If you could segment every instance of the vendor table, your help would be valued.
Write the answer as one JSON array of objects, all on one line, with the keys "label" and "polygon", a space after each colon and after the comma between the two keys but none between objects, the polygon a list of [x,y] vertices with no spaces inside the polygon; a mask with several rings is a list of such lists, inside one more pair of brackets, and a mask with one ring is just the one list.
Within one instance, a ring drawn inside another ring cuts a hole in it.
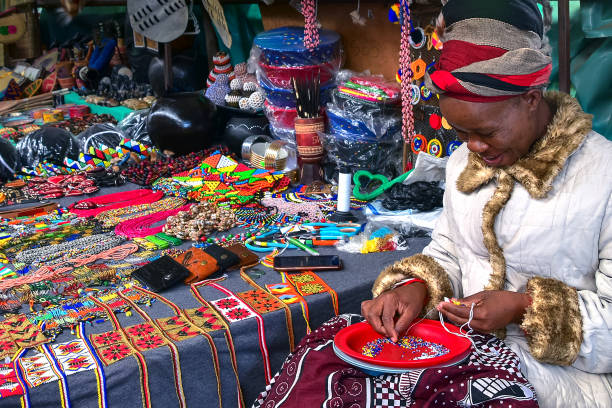
[{"label": "vendor table", "polygon": [[[399,259],[421,251],[430,239],[416,238],[409,241],[409,250],[368,254],[339,253],[345,268],[340,271],[324,271],[313,274],[288,275],[303,294],[304,306],[298,302],[285,305],[255,288],[282,283],[281,274],[260,264],[242,276],[239,271],[229,271],[224,279],[196,287],[178,286],[162,293],[163,297],[148,306],[133,307],[130,313],[117,313],[114,328],[112,320],[83,324],[72,333],[65,331],[54,342],[24,354],[37,380],[27,387],[25,406],[38,407],[164,407],[228,407],[251,406],[258,393],[264,389],[266,382],[281,366],[291,349],[307,332],[306,313],[312,330],[337,313],[360,313],[360,301],[371,298],[371,286],[382,268]],[[0,407],[18,407],[20,397],[13,396],[0,399]],[[107,188],[98,195],[136,188],[133,184],[117,188]],[[321,254],[338,253],[334,248],[323,248]],[[275,288],[283,294],[286,284]],[[73,200],[64,199],[59,202],[64,205]],[[300,254],[297,250],[286,254]],[[226,318],[220,319],[219,310]],[[215,311],[211,303],[217,304]]]}]

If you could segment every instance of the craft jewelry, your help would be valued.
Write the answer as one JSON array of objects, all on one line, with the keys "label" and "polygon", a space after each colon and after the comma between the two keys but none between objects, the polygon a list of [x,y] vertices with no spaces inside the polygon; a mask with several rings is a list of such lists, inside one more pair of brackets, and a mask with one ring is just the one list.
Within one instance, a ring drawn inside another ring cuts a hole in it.
[{"label": "craft jewelry", "polygon": [[[72,241],[64,242],[60,244],[52,245],[45,247],[28,250],[18,253],[15,258],[19,262],[30,264],[35,263],[40,263],[62,257],[70,256],[96,246],[109,240],[117,242],[117,238],[110,234],[97,234]],[[124,240],[123,239],[119,239],[118,243]]]},{"label": "craft jewelry", "polygon": [[105,226],[114,226],[120,223],[120,222],[140,217],[158,212],[172,209],[180,207],[185,204],[186,200],[174,197],[167,197],[151,204],[143,204],[110,210],[100,213],[95,217]]},{"label": "craft jewelry", "polygon": [[154,226],[153,225],[167,219],[168,217],[173,216],[182,211],[188,210],[193,204],[187,204],[187,205],[180,207],[150,214],[137,218],[124,221],[118,224],[115,229],[116,234],[130,238],[139,237],[145,237],[149,235],[152,235],[158,232],[162,232],[164,225]]},{"label": "craft jewelry", "polygon": [[235,226],[237,221],[233,212],[210,203],[201,203],[194,206],[188,211],[182,211],[174,216],[168,218],[167,222],[163,229],[163,232],[182,239],[198,240],[203,236],[207,235],[214,231],[225,231]]},{"label": "craft jewelry", "polygon": [[122,208],[135,205],[148,204],[160,200],[164,195],[160,192],[155,192],[145,189],[134,190],[110,194],[79,201],[70,205],[69,210],[81,217],[95,216],[103,212],[113,209]]}]

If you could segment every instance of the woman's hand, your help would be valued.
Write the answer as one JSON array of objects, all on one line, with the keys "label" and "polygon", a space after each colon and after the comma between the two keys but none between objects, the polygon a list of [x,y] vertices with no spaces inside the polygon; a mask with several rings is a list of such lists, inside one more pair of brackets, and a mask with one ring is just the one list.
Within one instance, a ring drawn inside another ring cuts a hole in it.
[{"label": "woman's hand", "polygon": [[506,327],[510,323],[520,323],[527,308],[530,304],[530,299],[528,294],[508,291],[483,291],[465,298],[453,300],[462,304],[458,305],[451,302],[440,302],[436,308],[457,325],[462,325],[468,321],[471,305],[474,302],[473,318],[470,325],[474,330],[487,333]]},{"label": "woman's hand", "polygon": [[427,293],[426,287],[423,283],[415,282],[383,293],[372,300],[363,301],[361,305],[362,314],[366,319],[375,331],[382,335],[390,338],[392,342],[397,342],[398,338],[408,329],[410,324],[419,314],[422,310]]}]

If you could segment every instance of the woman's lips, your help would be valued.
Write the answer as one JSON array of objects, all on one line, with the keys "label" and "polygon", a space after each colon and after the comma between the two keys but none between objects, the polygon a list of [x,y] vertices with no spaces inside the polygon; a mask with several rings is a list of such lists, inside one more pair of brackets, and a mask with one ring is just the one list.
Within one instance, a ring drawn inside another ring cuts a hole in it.
[{"label": "woman's lips", "polygon": [[496,166],[500,164],[503,158],[503,153],[501,153],[495,156],[488,155],[490,156],[481,156],[481,157],[486,164],[490,166]]}]

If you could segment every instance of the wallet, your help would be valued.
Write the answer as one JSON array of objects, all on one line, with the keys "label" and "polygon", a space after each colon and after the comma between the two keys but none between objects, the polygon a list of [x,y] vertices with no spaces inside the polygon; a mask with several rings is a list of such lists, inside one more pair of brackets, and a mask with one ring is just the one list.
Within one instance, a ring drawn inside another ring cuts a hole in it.
[{"label": "wallet", "polygon": [[213,244],[204,249],[207,254],[211,256],[216,260],[220,270],[224,270],[229,269],[240,264],[240,260],[239,256],[232,252],[216,244]]},{"label": "wallet", "polygon": [[201,249],[197,248],[191,248],[175,258],[177,262],[187,269],[189,271],[189,275],[184,280],[184,284],[191,284],[207,278],[216,272],[220,269],[217,263],[217,260]]},{"label": "wallet", "polygon": [[189,270],[179,263],[170,257],[166,255],[138,269],[132,273],[132,276],[155,292],[159,292],[169,288],[181,282],[190,275]]},{"label": "wallet", "polygon": [[253,252],[246,248],[245,244],[237,243],[225,248],[229,251],[235,254],[239,259],[239,264],[230,267],[230,269],[236,269],[240,268],[244,266],[248,266],[253,265],[259,262],[259,256]]}]

